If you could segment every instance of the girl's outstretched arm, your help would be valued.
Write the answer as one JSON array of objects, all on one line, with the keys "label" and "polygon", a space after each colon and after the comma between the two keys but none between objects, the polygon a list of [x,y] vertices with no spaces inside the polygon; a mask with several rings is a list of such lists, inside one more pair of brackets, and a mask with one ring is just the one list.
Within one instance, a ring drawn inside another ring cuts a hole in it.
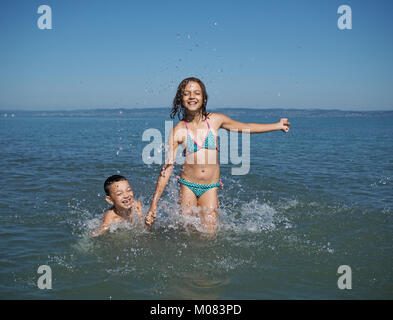
[{"label": "girl's outstretched arm", "polygon": [[216,116],[221,128],[232,131],[245,131],[251,133],[261,133],[279,130],[282,130],[284,133],[289,131],[290,124],[286,118],[282,118],[279,122],[275,123],[268,124],[254,123],[244,123],[236,121],[225,115],[220,113],[215,113]]},{"label": "girl's outstretched arm", "polygon": [[158,202],[161,196],[167,185],[173,170],[174,165],[176,158],[177,151],[179,143],[175,137],[175,128],[173,128],[170,134],[168,143],[169,145],[167,156],[164,165],[163,165],[158,178],[155,191],[151,205],[146,215],[145,224],[151,226],[154,221],[156,217],[156,210]]}]

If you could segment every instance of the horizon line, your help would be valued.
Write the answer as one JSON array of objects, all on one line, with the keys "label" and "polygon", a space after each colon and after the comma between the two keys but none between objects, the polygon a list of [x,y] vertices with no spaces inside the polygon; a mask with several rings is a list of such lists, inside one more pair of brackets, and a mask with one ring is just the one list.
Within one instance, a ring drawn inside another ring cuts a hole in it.
[{"label": "horizon line", "polygon": [[[103,107],[101,108],[94,108],[72,109],[56,109],[58,110],[50,109],[39,109],[35,110],[23,109],[0,109],[0,112],[4,113],[5,112],[71,112],[94,111],[98,111],[119,110],[117,111],[126,110],[138,110],[161,109],[170,109],[170,107]],[[278,107],[274,108],[268,107],[216,107],[210,109],[214,110],[219,109],[236,109],[240,111],[243,110],[256,110],[260,111],[265,110],[280,110],[303,111],[324,111],[347,112],[386,112],[393,111],[393,109],[366,110],[350,110],[334,109],[312,108],[292,108]]]}]

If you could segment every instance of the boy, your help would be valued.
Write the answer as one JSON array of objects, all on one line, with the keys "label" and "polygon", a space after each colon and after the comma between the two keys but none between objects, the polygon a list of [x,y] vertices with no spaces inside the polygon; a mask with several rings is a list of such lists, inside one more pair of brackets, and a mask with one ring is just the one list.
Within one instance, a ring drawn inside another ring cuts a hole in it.
[{"label": "boy", "polygon": [[104,216],[102,224],[100,228],[91,235],[94,237],[99,236],[107,231],[112,223],[120,222],[124,220],[131,221],[135,218],[142,220],[142,205],[140,201],[134,200],[133,192],[128,181],[125,177],[118,175],[112,175],[104,182],[104,188],[106,195],[106,201],[113,206],[111,209],[107,210]]}]

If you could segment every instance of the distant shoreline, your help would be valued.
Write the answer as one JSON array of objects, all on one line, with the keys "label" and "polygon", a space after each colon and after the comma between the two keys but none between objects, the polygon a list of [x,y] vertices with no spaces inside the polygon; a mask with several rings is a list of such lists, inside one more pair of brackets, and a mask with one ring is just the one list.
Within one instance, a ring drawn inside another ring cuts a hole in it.
[{"label": "distant shoreline", "polygon": [[[103,109],[90,109],[68,110],[0,110],[0,118],[15,117],[101,117],[118,117],[131,118],[141,116],[147,116],[151,114],[158,116],[169,117],[169,108],[159,107],[161,108],[125,108]],[[347,111],[336,109],[300,109],[278,108],[261,109],[255,108],[214,108],[209,110],[212,112],[221,112],[225,111],[230,115],[250,115],[270,117],[271,116],[278,117],[388,117],[393,116],[393,110],[365,111]]]}]

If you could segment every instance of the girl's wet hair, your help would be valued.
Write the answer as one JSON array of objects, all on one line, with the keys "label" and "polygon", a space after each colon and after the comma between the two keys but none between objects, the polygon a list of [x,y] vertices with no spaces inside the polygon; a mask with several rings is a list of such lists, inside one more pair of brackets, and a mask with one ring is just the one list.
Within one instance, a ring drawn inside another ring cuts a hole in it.
[{"label": "girl's wet hair", "polygon": [[203,101],[201,109],[203,119],[206,119],[209,113],[206,111],[206,107],[208,99],[207,92],[205,86],[201,80],[192,76],[181,81],[178,87],[176,95],[173,101],[173,106],[169,116],[173,119],[177,115],[180,120],[184,120],[186,116],[186,110],[183,104],[182,97],[183,99],[184,89],[189,82],[195,82],[199,84],[202,90]]}]

